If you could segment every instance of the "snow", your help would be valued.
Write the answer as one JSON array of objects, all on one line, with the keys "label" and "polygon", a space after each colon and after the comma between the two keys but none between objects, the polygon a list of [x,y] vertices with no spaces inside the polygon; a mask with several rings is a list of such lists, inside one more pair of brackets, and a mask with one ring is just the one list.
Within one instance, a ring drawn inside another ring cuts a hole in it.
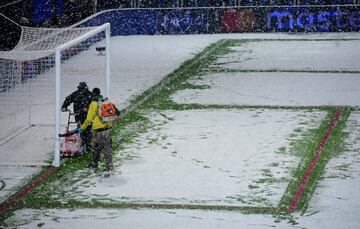
[{"label": "snow", "polygon": [[211,87],[207,89],[188,89],[179,91],[172,96],[172,100],[177,103],[188,104],[194,103],[205,104],[216,104],[229,105],[233,104],[242,105],[263,105],[286,106],[334,106],[339,105],[360,106],[360,90],[358,86],[360,83],[360,74],[318,73],[294,73],[272,72],[270,73],[239,73],[217,74],[207,75],[198,79],[188,81],[195,85],[206,85]]},{"label": "snow", "polygon": [[143,209],[139,210],[105,209],[79,209],[75,210],[63,209],[55,209],[39,210],[25,209],[19,211],[17,215],[9,219],[8,222],[16,225],[16,228],[35,228],[40,226],[44,226],[48,228],[116,228],[134,228],[138,229],[159,228],[170,229],[193,228],[204,228],[209,229],[222,228],[226,229],[235,228],[250,228],[254,229],[265,228],[290,228],[291,225],[284,223],[275,223],[271,215],[244,215],[238,212],[216,211],[182,210],[153,210]]},{"label": "snow", "polygon": [[[151,113],[147,115],[151,120],[158,131],[152,130],[140,137],[137,141],[120,154],[133,157],[133,160],[118,161],[116,165],[116,174],[105,180],[98,177],[82,178],[79,183],[91,183],[91,187],[79,187],[76,192],[68,192],[65,197],[70,200],[77,200],[88,201],[95,196],[105,196],[111,200],[147,203],[178,203],[182,204],[197,203],[204,203],[214,205],[244,205],[276,207],[289,181],[289,168],[294,168],[298,165],[300,158],[289,153],[277,153],[281,147],[287,148],[296,137],[290,138],[289,135],[294,132],[295,128],[305,131],[309,128],[316,128],[324,116],[325,112],[320,112],[256,110],[213,110],[209,111],[171,111],[159,113]],[[60,186],[68,187],[72,184],[65,183]],[[72,176],[80,176],[83,172],[78,173]],[[260,182],[267,179],[269,182]],[[78,192],[83,193],[79,197]]]},{"label": "snow", "polygon": [[[251,40],[232,48],[234,52],[217,59],[218,66],[233,69],[254,69],[259,70],[263,69],[267,70],[271,69],[290,70],[313,70],[320,71],[324,70],[328,71],[355,70],[359,71],[360,48],[358,45],[359,41],[354,40],[332,41],[304,40],[268,41]],[[231,63],[226,63],[226,61],[231,59]],[[220,64],[224,62],[226,64]]]},{"label": "snow", "polygon": [[[292,135],[295,130],[305,131],[317,127],[326,113],[322,111],[255,109],[234,109],[171,111],[152,111],[146,114],[154,126],[152,130],[139,136],[138,140],[122,151],[115,153],[115,173],[108,178],[90,174],[80,182],[76,179],[90,172],[81,169],[75,176],[73,184],[65,184],[69,190],[75,189],[80,195],[70,192],[64,197],[71,199],[88,200],[95,196],[109,200],[139,203],[194,203],[244,206],[268,206],[275,207],[285,190],[292,168],[297,166],[299,158],[291,154],[290,142],[301,136]],[[359,138],[360,112],[353,112],[347,122],[348,137],[346,141],[347,151],[330,160],[325,174],[316,190],[305,215],[294,214],[292,220],[279,220],[270,215],[256,214],[245,214],[235,211],[136,209],[20,209],[4,223],[17,228],[32,228],[42,226],[46,228],[193,228],[319,228],[357,228],[360,224],[358,217],[360,195],[357,191],[360,183],[359,168]],[[342,39],[360,39],[359,33],[313,34],[233,34],[170,36],[132,36],[112,38],[112,97],[123,108],[129,104],[130,100],[158,82],[166,75],[210,44],[224,38],[269,39],[293,39],[297,41],[268,41],[250,42],[245,47],[239,46],[236,51],[253,50],[246,66],[236,63],[238,55],[232,54],[222,58],[221,63],[235,61],[223,66],[239,69],[286,68],[299,70],[342,70],[359,71],[359,41]],[[178,103],[305,106],[312,105],[359,105],[359,73],[311,73],[301,72],[243,73],[227,73],[223,72],[189,80],[194,84],[211,85],[208,89],[179,91],[171,98]],[[0,146],[0,156],[7,159],[0,164],[0,179],[6,182],[6,188],[0,191],[0,201],[8,196],[21,184],[28,180],[29,176],[39,171],[38,165],[52,159],[52,145],[45,142],[54,134],[44,126],[41,131],[31,127],[17,137]],[[255,182],[264,177],[264,169],[277,179],[274,184]],[[272,53],[282,55],[285,61],[268,63]],[[132,156],[132,160],[118,161],[124,154]],[[89,82],[90,87],[101,84],[95,79]],[[312,54],[317,57],[316,65],[311,59]],[[318,41],[320,39],[338,39],[335,41]],[[66,88],[70,91],[77,85],[72,85]],[[279,148],[285,149],[285,153],[279,154]],[[306,41],[302,39],[313,39],[317,41]],[[259,186],[253,190],[254,182]],[[282,51],[276,47],[282,45]],[[34,138],[40,131],[41,135]]]},{"label": "snow", "polygon": [[[198,40],[188,36],[128,36],[124,37],[112,37],[112,44],[117,49],[112,49],[112,80],[111,97],[121,110],[125,108],[132,99],[160,81],[164,76],[180,66],[185,60],[190,59],[208,45],[221,38],[208,36]],[[1,165],[6,169],[0,174],[0,180],[11,180],[12,176],[7,176],[6,168],[10,165],[14,165],[14,161],[19,165],[25,164],[36,166],[43,165],[45,161],[53,160],[54,145],[47,143],[49,139],[54,143],[54,128],[49,128],[45,125],[54,124],[54,115],[48,115],[54,113],[54,99],[53,95],[54,87],[53,80],[54,72],[50,71],[40,78],[32,81],[30,87],[31,94],[30,98],[35,104],[31,109],[31,124],[42,124],[27,129],[15,138],[11,139],[0,146]],[[66,70],[64,76],[66,77],[62,82],[64,90],[61,94],[63,98],[75,90],[78,83],[73,80],[74,73],[79,81],[87,81],[89,88],[100,87],[104,92],[104,78],[99,77],[101,71],[105,71],[102,65],[104,58],[98,56],[94,47],[80,56],[76,56],[72,62],[66,62],[63,66]],[[19,108],[19,103],[15,106],[0,110],[2,129],[0,136],[8,132],[13,133],[29,122],[28,110],[8,117],[7,113],[8,109],[12,110]],[[10,190],[14,190],[13,186],[27,181],[30,174],[25,173],[19,183],[13,182],[8,182],[7,189],[0,190],[0,202],[11,194]],[[79,76],[77,68],[82,64],[91,70],[85,70],[85,74]],[[21,104],[28,104],[29,98],[24,98],[20,92],[16,94],[25,102]],[[63,113],[62,118],[63,126],[67,120],[67,113]],[[3,106],[8,106],[7,100],[2,97]],[[88,60],[78,63],[83,58]],[[25,106],[20,106],[22,110]],[[22,88],[17,90],[26,90]]]}]

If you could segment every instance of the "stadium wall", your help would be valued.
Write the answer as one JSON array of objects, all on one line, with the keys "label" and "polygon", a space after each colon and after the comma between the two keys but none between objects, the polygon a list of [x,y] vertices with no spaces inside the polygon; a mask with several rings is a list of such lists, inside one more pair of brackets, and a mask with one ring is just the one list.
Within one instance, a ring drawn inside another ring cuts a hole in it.
[{"label": "stadium wall", "polygon": [[[111,22],[111,30],[112,36],[125,35],[188,34],[236,33],[241,32],[341,32],[360,31],[360,5],[339,5],[335,6],[279,6],[273,7],[269,6],[229,7],[176,8],[132,9],[118,9],[103,11],[93,15],[79,22],[74,26],[97,26],[107,22]],[[16,45],[21,33],[21,29],[6,18],[0,15],[0,50],[10,50]]]},{"label": "stadium wall", "polygon": [[360,10],[357,5],[347,6],[300,6],[268,7],[254,7],[196,8],[140,9],[133,10],[129,9],[121,9],[104,11],[94,15],[77,24],[80,26],[95,26],[107,22],[112,23],[112,36],[123,35],[185,34],[200,34],[223,33],[246,32],[341,32],[360,31]]}]

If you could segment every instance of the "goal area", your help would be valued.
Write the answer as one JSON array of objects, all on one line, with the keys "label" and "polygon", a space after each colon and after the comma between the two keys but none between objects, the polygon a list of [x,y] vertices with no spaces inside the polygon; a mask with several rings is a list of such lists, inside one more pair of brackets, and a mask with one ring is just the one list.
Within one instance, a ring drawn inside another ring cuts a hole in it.
[{"label": "goal area", "polygon": [[[100,26],[94,27],[41,28],[21,27],[21,35],[18,44],[10,51],[0,51],[0,123],[2,127],[0,134],[0,146],[12,140],[28,129],[34,127],[46,127],[52,132],[46,131],[39,133],[51,139],[53,147],[50,149],[54,156],[53,166],[60,167],[60,139],[59,134],[64,132],[68,121],[68,112],[61,112],[61,105],[65,98],[77,89],[79,82],[86,82],[90,90],[95,87],[99,87],[105,96],[110,97],[110,24],[106,23]],[[32,144],[43,144],[35,142]],[[71,105],[69,109],[73,109]]]}]

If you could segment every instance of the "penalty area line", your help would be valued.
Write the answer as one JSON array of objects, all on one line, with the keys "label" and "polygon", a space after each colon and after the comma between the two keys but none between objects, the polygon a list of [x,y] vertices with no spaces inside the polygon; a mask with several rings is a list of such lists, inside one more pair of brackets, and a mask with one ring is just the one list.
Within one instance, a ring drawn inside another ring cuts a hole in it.
[{"label": "penalty area line", "polygon": [[[179,203],[161,203],[153,202],[149,203],[127,202],[112,202],[112,203],[94,200],[91,202],[85,202],[73,200],[71,203],[59,203],[59,208],[66,208],[89,209],[145,209],[160,210],[158,209],[167,210],[196,210],[219,211],[236,211],[251,214],[272,214],[287,213],[287,208],[281,208],[261,206],[250,206],[228,205],[209,205],[205,204]],[[46,208],[46,205],[40,203],[36,203],[31,207],[40,209],[41,208]]]}]

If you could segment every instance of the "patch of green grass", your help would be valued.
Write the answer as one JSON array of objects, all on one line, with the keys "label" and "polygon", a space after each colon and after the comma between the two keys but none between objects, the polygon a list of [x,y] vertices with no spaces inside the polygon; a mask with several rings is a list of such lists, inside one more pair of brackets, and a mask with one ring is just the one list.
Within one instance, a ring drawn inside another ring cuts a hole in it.
[{"label": "patch of green grass", "polygon": [[220,66],[216,66],[216,68],[212,67],[211,66],[215,64],[215,63],[218,58],[228,54],[234,52],[232,48],[232,47],[240,45],[243,41],[244,40],[240,40],[226,39],[228,40],[224,40],[224,43],[212,52],[208,54],[206,58],[202,61],[201,69],[200,73],[201,75],[208,74],[212,73],[214,69],[215,70],[221,68]]},{"label": "patch of green grass", "polygon": [[261,72],[268,73],[274,73],[272,72],[279,73],[328,73],[340,73],[355,74],[359,74],[360,72],[360,71],[356,70],[315,70],[295,69],[290,70],[288,69],[241,69],[221,68],[211,68],[211,67],[207,70],[211,73],[263,73]]},{"label": "patch of green grass", "polygon": [[[65,187],[67,184],[74,184],[76,183],[87,186],[92,184],[83,184],[82,178],[88,176],[93,172],[85,171],[75,177],[70,176],[78,171],[83,170],[91,161],[91,153],[88,153],[80,157],[77,157],[65,160],[59,168],[58,170],[53,173],[45,180],[37,186],[24,198],[17,203],[17,204],[4,214],[0,216],[0,223],[10,215],[17,209],[22,208],[30,208],[36,205],[40,205],[46,208],[59,208],[63,204],[60,200],[64,198],[69,191],[74,193],[78,192],[76,185]],[[124,116],[122,121],[113,128],[113,145],[114,159],[117,158],[116,152],[126,147],[126,144],[130,143],[140,134],[147,131],[149,127],[149,120],[137,112],[129,112]],[[29,183],[32,183],[50,168],[45,166],[42,171],[32,179]],[[123,159],[131,159],[131,157],[123,157]],[[73,187],[70,189],[67,187]]]},{"label": "patch of green grass", "polygon": [[249,187],[247,188],[252,189],[257,189],[261,187],[257,185],[253,185],[251,184],[247,186]]},{"label": "patch of green grass", "polygon": [[278,148],[277,153],[281,154],[285,154],[286,152],[286,148],[287,147],[283,146]]},{"label": "patch of green grass", "polygon": [[178,88],[178,90],[190,89],[194,89],[201,90],[208,89],[211,87],[208,85],[195,85],[188,82],[187,82],[180,84]]},{"label": "patch of green grass", "polygon": [[260,175],[267,177],[273,177],[273,176],[270,169],[262,169],[262,174]]},{"label": "patch of green grass", "polygon": [[272,175],[266,178],[261,178],[255,181],[255,183],[260,184],[265,184],[263,183],[270,184],[276,184],[281,182],[285,179],[283,178],[273,178]]},{"label": "patch of green grass", "polygon": [[269,165],[272,167],[278,167],[279,165],[279,163],[277,162],[273,162]]},{"label": "patch of green grass", "polygon": [[[293,177],[289,183],[287,188],[278,206],[280,208],[288,208],[290,205],[305,172],[321,140],[325,133],[328,126],[331,122],[336,112],[336,108],[330,110],[318,129],[311,130],[309,134],[303,140],[298,142],[292,146],[291,150],[294,154],[299,156],[302,155],[302,158],[297,168],[293,171],[292,176]],[[350,109],[345,109],[339,121],[331,133],[313,170],[306,185],[300,200],[297,205],[297,209],[303,213],[306,211],[320,176],[324,173],[324,168],[332,156],[343,151],[344,147],[344,141],[345,135],[343,131],[347,119],[350,113]]]},{"label": "patch of green grass", "polygon": [[[278,209],[270,207],[258,207],[244,206],[222,205],[210,205],[198,203],[192,204],[193,203],[183,204],[161,203],[152,202],[148,203],[122,202],[114,201],[106,202],[95,199],[87,202],[73,200],[65,203],[58,202],[51,208],[72,209],[94,208],[111,209],[176,209],[199,210],[226,211],[236,211],[241,212],[245,214],[274,214]],[[35,203],[31,208],[35,209],[39,209],[43,208],[42,204]]]},{"label": "patch of green grass", "polygon": [[285,110],[302,110],[306,111],[321,110],[325,110],[334,109],[334,107],[332,106],[290,106],[268,105],[238,105],[234,104],[230,105],[216,104],[205,104],[207,105],[194,103],[188,104],[179,104],[172,102],[174,101],[166,100],[166,101],[162,101],[162,103],[153,104],[149,105],[152,109],[161,110],[184,110],[207,109],[260,109],[265,110],[263,109]]}]

